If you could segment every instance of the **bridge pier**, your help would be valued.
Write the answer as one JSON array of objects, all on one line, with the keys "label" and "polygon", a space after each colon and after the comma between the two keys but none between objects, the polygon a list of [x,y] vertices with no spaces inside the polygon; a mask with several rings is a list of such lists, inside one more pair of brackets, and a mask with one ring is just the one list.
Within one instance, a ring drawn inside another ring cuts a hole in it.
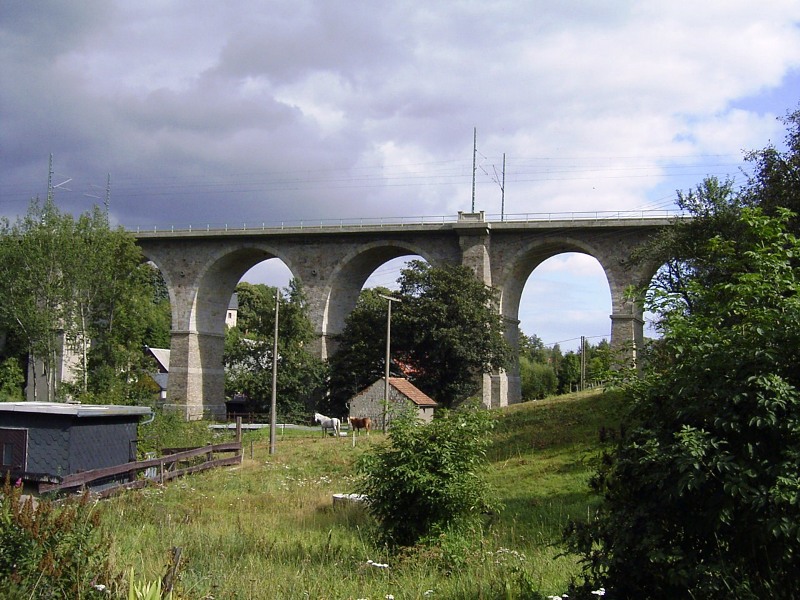
[{"label": "bridge pier", "polygon": [[[491,230],[489,225],[485,220],[485,213],[481,211],[477,213],[469,213],[459,212],[457,223],[453,226],[458,235],[461,254],[461,264],[473,271],[477,279],[488,286],[492,286],[491,239]],[[483,405],[488,408],[507,406],[510,402],[509,391],[509,377],[506,371],[501,369],[490,373],[484,373],[481,377],[481,400]],[[508,328],[506,332],[507,341],[513,344],[513,340],[508,340]],[[513,336],[516,340],[516,331]]]},{"label": "bridge pier", "polygon": [[166,402],[163,409],[180,413],[187,420],[210,419],[221,420],[225,418],[223,357],[224,347],[224,335],[213,333],[203,333],[188,331],[173,331],[171,337],[169,380]]},{"label": "bridge pier", "polygon": [[637,354],[643,347],[644,339],[644,320],[639,310],[640,314],[624,313],[617,313],[610,315],[612,323],[610,345],[615,356],[619,358],[619,362],[628,363],[620,365],[624,367],[629,366],[640,370],[641,366]]}]

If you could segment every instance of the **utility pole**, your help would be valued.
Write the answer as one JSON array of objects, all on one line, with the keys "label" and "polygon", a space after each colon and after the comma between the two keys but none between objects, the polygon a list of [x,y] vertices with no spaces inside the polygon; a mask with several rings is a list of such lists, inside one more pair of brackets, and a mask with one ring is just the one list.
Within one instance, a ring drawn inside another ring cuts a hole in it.
[{"label": "utility pole", "polygon": [[387,429],[387,423],[389,400],[389,387],[390,365],[390,350],[391,328],[391,315],[393,302],[401,302],[400,299],[380,294],[378,295],[388,301],[387,318],[386,348],[385,361],[385,377],[384,396],[383,407],[382,430],[384,434]]},{"label": "utility pole", "polygon": [[473,158],[472,181],[472,199],[471,212],[475,214],[475,199],[476,161],[477,147],[476,143],[477,139],[477,130],[474,126],[473,145]]},{"label": "utility pole", "polygon": [[276,434],[276,407],[277,385],[278,349],[279,302],[280,298],[280,289],[277,287],[275,301],[275,319],[273,349],[272,380],[272,389],[270,411],[270,446],[269,455],[275,454]]},{"label": "utility pole", "polygon": [[503,153],[502,179],[501,188],[501,222],[504,221],[504,197],[505,179],[505,175],[506,155],[507,154]]},{"label": "utility pole", "polygon": [[580,374],[580,391],[583,391],[585,388],[586,364],[586,340],[585,336],[581,336],[581,351]]}]

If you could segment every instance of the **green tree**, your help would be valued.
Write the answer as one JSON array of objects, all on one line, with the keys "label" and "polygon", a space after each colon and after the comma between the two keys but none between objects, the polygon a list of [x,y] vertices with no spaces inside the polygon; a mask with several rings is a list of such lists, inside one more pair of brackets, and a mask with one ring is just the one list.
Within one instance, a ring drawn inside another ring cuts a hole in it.
[{"label": "green tree", "polygon": [[152,290],[151,298],[142,298],[142,312],[146,315],[144,321],[145,326],[144,337],[144,344],[153,348],[171,348],[171,307],[167,285],[157,267],[151,263],[146,263],[142,268],[142,276],[146,279],[148,287]]},{"label": "green tree", "polygon": [[[346,414],[346,402],[357,393],[385,375],[385,361],[387,309],[387,302],[380,294],[392,296],[394,292],[382,287],[362,290],[355,308],[346,319],[343,332],[335,338],[338,348],[331,358],[330,363],[329,395],[324,409],[333,414]],[[396,369],[392,367],[390,375],[399,375]]]},{"label": "green tree", "polygon": [[[271,401],[273,362],[276,287],[242,282],[237,287],[239,310],[236,326],[226,333],[224,362],[226,369],[226,396],[244,392],[257,412],[267,412]],[[314,336],[313,327],[307,315],[306,298],[296,280],[292,280],[289,286],[281,295],[278,322],[278,348],[277,403],[279,411],[284,414],[299,415],[315,404],[324,386],[327,371],[324,363],[312,355],[309,346]]]},{"label": "green tree", "polygon": [[[111,401],[130,401],[134,383],[143,368],[142,340],[152,295],[141,254],[132,237],[121,229],[113,230],[109,227],[106,214],[97,209],[76,218],[59,212],[52,198],[41,204],[36,200],[32,201],[27,215],[12,225],[4,220],[0,234],[0,290],[7,301],[0,306],[0,326],[21,342],[29,362],[34,360],[45,376],[47,391],[37,390],[36,396],[53,400],[69,392],[84,400]],[[65,349],[77,358],[73,384],[62,384],[57,377],[56,363]]]},{"label": "green tree", "polygon": [[721,181],[714,177],[709,177],[689,192],[678,192],[676,203],[678,207],[693,217],[692,219],[675,221],[672,225],[661,230],[649,244],[634,252],[632,260],[654,267],[659,267],[645,294],[669,293],[681,295],[689,310],[691,310],[693,298],[686,290],[688,283],[698,277],[710,283],[724,281],[728,274],[710,259],[705,248],[708,240],[722,232],[733,240],[741,226],[739,216],[742,205],[741,198],[735,191],[731,180]]},{"label": "green tree", "polygon": [[12,356],[0,361],[0,401],[17,401],[22,400],[22,387],[24,383],[24,374],[17,358]]},{"label": "green tree", "polygon": [[800,230],[800,108],[787,115],[783,120],[787,130],[784,142],[786,148],[782,150],[770,145],[763,149],[747,153],[746,158],[754,167],[743,192],[743,202],[750,206],[760,207],[766,214],[775,215],[779,208],[787,208],[795,214],[789,218],[789,228],[797,235]]},{"label": "green tree", "polygon": [[587,379],[589,382],[596,381],[602,382],[608,380],[612,372],[613,354],[609,343],[605,338],[594,346],[587,343]]},{"label": "green tree", "polygon": [[523,400],[541,399],[556,393],[558,388],[558,378],[553,368],[548,364],[540,362],[535,362],[527,355],[521,355],[519,359],[520,366],[521,391]]},{"label": "green tree", "polygon": [[563,394],[573,392],[576,385],[580,384],[581,362],[580,355],[572,351],[570,351],[563,355],[559,363],[559,367],[557,372],[558,382],[558,391]]},{"label": "green tree", "polygon": [[446,407],[452,407],[480,391],[481,375],[507,366],[510,359],[510,349],[504,338],[504,325],[502,317],[497,309],[497,292],[476,279],[472,270],[462,266],[433,267],[421,261],[411,261],[401,274],[399,296],[403,301],[397,305],[397,316],[392,326],[394,347],[396,328],[398,356],[411,367],[412,379],[417,386]]},{"label": "green tree", "polygon": [[236,288],[238,300],[237,328],[245,335],[264,338],[271,337],[274,329],[274,319],[276,288],[261,284],[252,284],[248,282],[240,282]]},{"label": "green tree", "polygon": [[357,491],[369,497],[368,508],[378,523],[382,541],[390,546],[410,546],[422,541],[430,541],[442,534],[463,532],[479,523],[482,513],[493,508],[494,500],[483,473],[493,420],[490,414],[473,406],[465,405],[457,410],[441,412],[431,423],[421,425],[412,411],[403,411],[393,417],[387,442],[373,447],[361,456],[357,465],[358,474]]},{"label": "green tree", "polygon": [[58,259],[65,246],[63,220],[50,199],[42,205],[38,200],[32,201],[27,215],[12,226],[7,219],[2,222],[2,233],[0,237],[0,290],[4,299],[0,306],[0,321],[6,331],[12,331],[24,346],[29,362],[34,356],[40,361],[47,387],[44,396],[51,400],[55,399],[56,392],[55,365],[63,326],[65,305],[63,271],[59,268]]},{"label": "green tree", "polygon": [[114,230],[109,227],[106,213],[96,207],[92,212],[81,215],[74,223],[69,251],[62,259],[67,285],[66,293],[71,300],[66,305],[68,312],[65,322],[66,341],[79,356],[78,371],[82,377],[76,392],[84,395],[91,392],[97,397],[108,395],[119,398],[124,397],[130,380],[141,373],[143,366],[142,348],[149,317],[153,314],[152,267],[144,263],[142,255],[132,236],[120,229]]},{"label": "green tree", "polygon": [[503,338],[504,326],[502,318],[495,309],[496,291],[478,281],[470,270],[462,266],[432,267],[421,261],[411,261],[398,280],[400,290],[391,291],[381,288],[363,291],[355,309],[347,318],[343,332],[337,339],[339,348],[331,361],[331,398],[339,404],[385,374],[387,302],[380,294],[390,295],[401,300],[392,307],[391,353],[395,365],[402,364],[404,373],[421,389],[446,407],[452,407],[480,391],[480,375],[507,366],[511,351]]},{"label": "green tree", "polygon": [[705,240],[701,266],[675,290],[657,290],[649,296],[649,307],[661,315],[662,339],[656,343],[646,377],[628,387],[632,404],[625,437],[595,481],[604,498],[596,519],[586,525],[573,525],[570,537],[572,548],[582,554],[589,578],[587,585],[603,585],[612,597],[796,598],[796,568],[800,552],[800,352],[800,271],[796,264],[800,243],[787,229],[791,214],[776,208],[777,218],[764,216],[759,209],[743,209],[735,226]]},{"label": "green tree", "polygon": [[520,331],[519,336],[518,349],[520,357],[524,356],[528,358],[533,362],[543,364],[549,364],[551,361],[551,352],[544,344],[542,340],[536,335],[527,336]]}]

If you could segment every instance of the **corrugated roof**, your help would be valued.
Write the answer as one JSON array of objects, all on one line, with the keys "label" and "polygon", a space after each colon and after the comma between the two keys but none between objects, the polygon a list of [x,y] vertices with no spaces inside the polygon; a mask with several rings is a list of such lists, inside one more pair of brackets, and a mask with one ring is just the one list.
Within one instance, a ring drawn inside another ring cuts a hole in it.
[{"label": "corrugated roof", "polygon": [[44,402],[0,402],[0,411],[5,412],[39,413],[50,414],[65,414],[80,417],[114,416],[129,415],[148,415],[152,412],[149,407],[137,406],[105,405],[86,405],[70,403]]},{"label": "corrugated roof", "polygon": [[418,406],[428,406],[435,407],[439,404],[423,392],[406,379],[397,377],[390,377],[389,380],[390,385],[408,398]]}]

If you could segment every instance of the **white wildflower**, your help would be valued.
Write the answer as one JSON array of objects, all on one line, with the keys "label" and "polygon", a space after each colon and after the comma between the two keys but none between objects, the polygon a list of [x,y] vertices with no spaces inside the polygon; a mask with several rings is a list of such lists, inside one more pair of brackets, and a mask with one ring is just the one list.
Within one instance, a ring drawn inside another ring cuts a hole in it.
[{"label": "white wildflower", "polygon": [[387,568],[390,566],[386,563],[379,563],[375,562],[370,559],[368,559],[365,563],[369,565],[378,568]]}]

